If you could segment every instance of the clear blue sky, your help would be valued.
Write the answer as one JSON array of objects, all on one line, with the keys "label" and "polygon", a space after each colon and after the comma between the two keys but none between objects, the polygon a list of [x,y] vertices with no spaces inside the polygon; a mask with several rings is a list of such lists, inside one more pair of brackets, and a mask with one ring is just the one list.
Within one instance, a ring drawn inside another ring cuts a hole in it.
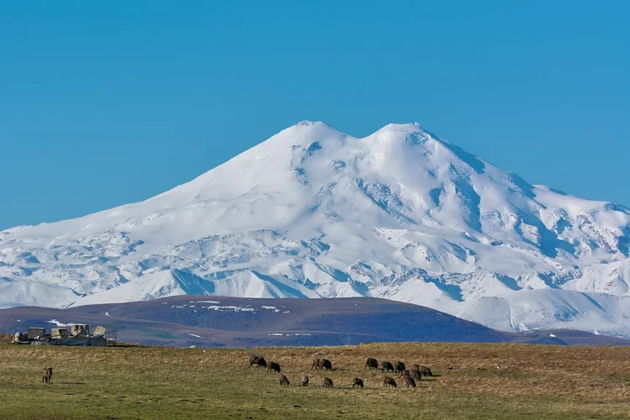
[{"label": "clear blue sky", "polygon": [[0,228],[69,218],[148,197],[186,181],[299,120],[322,120],[353,135],[364,136],[388,122],[420,122],[425,128],[534,183],[543,183],[579,196],[630,205],[630,1],[361,1],[45,1],[0,1]]}]

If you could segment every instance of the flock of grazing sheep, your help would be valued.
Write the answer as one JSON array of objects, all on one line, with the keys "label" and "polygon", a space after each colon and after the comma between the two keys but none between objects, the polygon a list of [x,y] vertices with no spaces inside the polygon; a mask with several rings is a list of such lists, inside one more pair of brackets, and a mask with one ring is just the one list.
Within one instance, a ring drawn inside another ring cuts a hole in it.
[{"label": "flock of grazing sheep", "polygon": [[[383,372],[399,372],[407,388],[416,388],[416,380],[421,380],[422,376],[433,376],[431,369],[425,366],[414,364],[408,370],[404,362],[399,361],[394,364],[388,361],[381,361],[380,368]],[[291,385],[289,379],[282,373],[280,364],[272,361],[267,362],[264,357],[256,355],[251,355],[249,362],[249,367],[261,367],[266,368],[267,372],[274,372],[278,374],[279,384],[285,386]],[[329,371],[333,369],[331,361],[327,359],[317,358],[312,363],[311,369]],[[44,368],[42,372],[42,382],[51,384],[53,368]],[[364,369],[379,369],[379,362],[373,358],[367,358]],[[386,387],[391,387],[396,388],[397,384],[394,378],[384,375],[382,385]],[[352,382],[352,388],[364,388],[364,382],[362,378],[355,377]],[[325,377],[322,386],[325,388],[333,388],[334,386],[332,379]],[[305,375],[302,379],[301,386],[309,386],[309,376]]]},{"label": "flock of grazing sheep", "polygon": [[[380,368],[383,372],[399,372],[407,388],[416,388],[416,380],[421,380],[422,376],[433,376],[431,369],[414,363],[409,370],[404,362],[399,361],[394,364],[388,361],[381,361]],[[290,385],[290,381],[285,375],[281,373],[281,367],[278,363],[271,361],[267,362],[263,356],[255,355],[251,355],[249,362],[249,367],[262,367],[267,369],[267,372],[274,372],[278,374],[279,384],[285,386]],[[311,368],[313,370],[333,370],[331,360],[318,358],[313,361]],[[383,378],[382,386],[396,388],[397,384],[394,378],[384,375]],[[379,369],[379,362],[373,358],[367,358],[364,369]],[[363,388],[364,383],[362,378],[355,377],[352,382],[352,388]],[[325,377],[322,386],[326,388],[332,388],[334,385],[332,379]],[[301,386],[309,386],[309,376],[305,375],[302,379]]]}]

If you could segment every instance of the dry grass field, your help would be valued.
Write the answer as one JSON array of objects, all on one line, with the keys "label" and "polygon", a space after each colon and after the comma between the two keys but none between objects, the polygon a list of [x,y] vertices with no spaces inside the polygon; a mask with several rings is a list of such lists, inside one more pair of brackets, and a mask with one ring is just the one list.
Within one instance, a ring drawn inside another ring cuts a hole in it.
[{"label": "dry grass field", "polygon": [[[500,344],[387,343],[352,346],[307,348],[211,349],[188,349],[153,347],[127,347],[81,348],[0,345],[0,419],[25,418],[52,419],[63,418],[236,418],[249,419],[280,418],[355,418],[359,419],[414,418],[630,418],[630,347],[566,347]],[[427,365],[438,376],[421,381],[416,389],[405,389],[397,374],[393,375],[399,384],[397,389],[382,388],[382,372],[363,370],[366,357]],[[247,368],[250,353],[262,354],[268,360],[278,361],[292,384],[288,387],[280,387],[276,375],[259,368]],[[311,362],[315,356],[332,360],[334,369],[330,372],[310,371]],[[51,386],[41,383],[41,369],[49,366],[55,369]],[[362,377],[367,385],[364,389],[351,389],[351,382],[354,376]],[[335,383],[334,389],[323,389],[320,384],[326,375]],[[298,385],[303,374],[311,375],[311,384],[307,389]],[[315,352],[324,352],[325,356],[316,356]]]}]

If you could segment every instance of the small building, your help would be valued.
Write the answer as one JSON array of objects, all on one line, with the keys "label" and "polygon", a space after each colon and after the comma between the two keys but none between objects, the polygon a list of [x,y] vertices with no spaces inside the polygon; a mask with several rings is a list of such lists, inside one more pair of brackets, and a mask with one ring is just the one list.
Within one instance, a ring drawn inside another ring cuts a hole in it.
[{"label": "small building", "polygon": [[71,331],[70,332],[72,336],[83,335],[90,335],[89,326],[88,324],[71,324],[70,327],[71,327]]},{"label": "small building", "polygon": [[59,327],[57,328],[53,328],[52,331],[51,338],[54,339],[63,339],[68,338],[69,334],[69,332],[67,328],[63,327]]},{"label": "small building", "polygon": [[29,327],[27,331],[27,338],[33,340],[33,339],[42,338],[45,336],[45,328],[37,327]]}]

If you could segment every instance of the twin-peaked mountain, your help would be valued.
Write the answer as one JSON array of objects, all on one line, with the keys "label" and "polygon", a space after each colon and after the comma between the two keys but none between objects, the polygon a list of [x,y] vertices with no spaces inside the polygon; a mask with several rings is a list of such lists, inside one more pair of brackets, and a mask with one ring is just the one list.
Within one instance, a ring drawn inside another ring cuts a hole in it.
[{"label": "twin-peaked mountain", "polygon": [[584,200],[541,186],[536,186],[422,130],[417,124],[391,124],[364,138],[351,137],[322,123],[304,122],[285,129],[264,142],[191,181],[145,201],[62,222],[14,228],[0,232],[0,306],[33,305],[60,306],[143,300],[179,294],[204,294],[247,297],[332,297],[375,296],[425,305],[498,329],[572,328],[630,337],[630,209],[610,203]]}]

